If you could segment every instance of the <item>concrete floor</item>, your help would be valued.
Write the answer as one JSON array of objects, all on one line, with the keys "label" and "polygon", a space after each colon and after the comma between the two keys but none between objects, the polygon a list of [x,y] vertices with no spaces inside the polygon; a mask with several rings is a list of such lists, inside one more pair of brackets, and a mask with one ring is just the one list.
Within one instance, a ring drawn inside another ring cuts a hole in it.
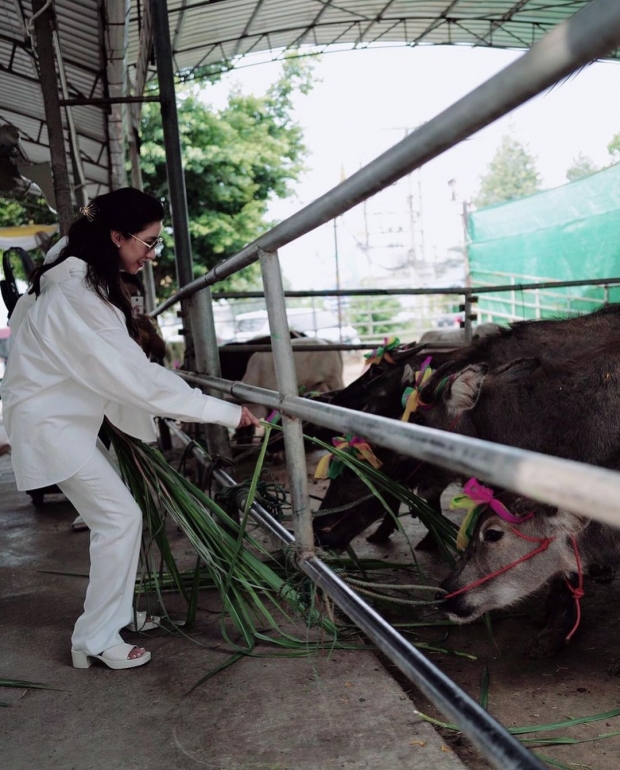
[{"label": "concrete floor", "polygon": [[[323,653],[299,658],[247,658],[221,672],[188,694],[199,678],[226,659],[218,629],[217,597],[205,592],[200,601],[201,610],[189,639],[159,630],[141,636],[127,632],[126,639],[148,646],[154,658],[146,667],[117,673],[99,665],[79,671],[70,667],[70,635],[73,622],[80,612],[88,566],[88,533],[73,533],[70,528],[75,512],[62,496],[49,497],[42,508],[34,508],[28,495],[16,492],[9,456],[0,457],[0,541],[3,545],[0,566],[0,676],[47,683],[55,690],[0,689],[0,699],[12,705],[0,710],[0,758],[4,770],[156,770],[214,768],[221,770],[358,770],[376,768],[383,770],[458,770],[463,764],[429,724],[416,717],[414,704],[369,651]],[[182,556],[190,547],[181,540],[177,545]]]}]

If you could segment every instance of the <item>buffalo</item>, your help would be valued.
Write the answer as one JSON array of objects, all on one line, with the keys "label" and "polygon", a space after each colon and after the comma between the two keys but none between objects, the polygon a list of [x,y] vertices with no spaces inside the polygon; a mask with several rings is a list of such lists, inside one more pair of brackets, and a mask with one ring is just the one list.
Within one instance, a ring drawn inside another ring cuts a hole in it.
[{"label": "buffalo", "polygon": [[[620,338],[620,305],[612,304],[586,315],[573,318],[518,322],[473,341],[471,345],[451,353],[434,354],[431,364],[436,371],[421,391],[421,400],[431,408],[415,411],[410,418],[411,422],[581,461],[610,466],[602,444],[610,442],[610,427],[605,415],[587,404],[586,400],[595,393],[600,407],[601,400],[613,402],[612,373],[604,367],[615,357],[615,344]],[[345,548],[352,538],[383,515],[383,506],[376,500],[360,500],[368,496],[368,488],[353,472],[345,470],[339,478],[332,480],[313,524],[318,544],[339,550]],[[345,389],[338,400],[340,405],[398,419],[402,411],[401,398],[404,388],[415,386],[420,358],[383,369],[362,388],[352,389],[354,398],[347,402]],[[439,511],[439,497],[449,482],[462,481],[456,474],[386,449],[376,449],[389,476],[415,489]],[[389,517],[371,538],[376,540],[388,537],[393,527]],[[595,344],[600,352],[596,372],[588,362]],[[577,374],[581,361],[593,379],[583,383]],[[480,388],[489,408],[471,411],[480,396]],[[321,515],[321,510],[351,506],[343,511]],[[571,372],[575,374],[569,387],[561,382]],[[539,411],[538,398],[544,398],[544,411]],[[494,396],[493,383],[502,385]],[[580,428],[571,420],[575,411]],[[550,382],[557,391],[549,393]],[[543,378],[545,386],[535,385]]]}]

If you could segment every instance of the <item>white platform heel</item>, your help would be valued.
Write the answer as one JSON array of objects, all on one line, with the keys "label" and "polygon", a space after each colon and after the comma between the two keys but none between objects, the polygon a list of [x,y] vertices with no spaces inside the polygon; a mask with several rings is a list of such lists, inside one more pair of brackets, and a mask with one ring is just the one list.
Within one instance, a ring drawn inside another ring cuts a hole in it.
[{"label": "white platform heel", "polygon": [[141,666],[149,662],[151,658],[151,652],[145,651],[141,656],[131,659],[127,657],[133,649],[137,649],[135,645],[123,643],[112,647],[106,650],[99,655],[92,655],[82,651],[71,649],[73,667],[79,669],[86,669],[90,667],[95,659],[100,661],[110,668],[116,670],[127,669]]}]

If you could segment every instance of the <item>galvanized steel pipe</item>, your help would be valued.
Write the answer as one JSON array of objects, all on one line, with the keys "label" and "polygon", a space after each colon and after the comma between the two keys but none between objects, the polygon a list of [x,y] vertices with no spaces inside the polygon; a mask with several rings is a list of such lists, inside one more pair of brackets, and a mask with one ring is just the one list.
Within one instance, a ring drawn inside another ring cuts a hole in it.
[{"label": "galvanized steel pipe", "polygon": [[[210,288],[192,296],[187,302],[191,333],[194,345],[194,349],[197,371],[216,377],[220,377],[221,373],[212,302]],[[231,458],[231,452],[228,431],[225,427],[210,423],[206,423],[204,428],[210,454]],[[212,389],[207,388],[207,393]]]},{"label": "galvanized steel pipe", "polygon": [[[363,437],[370,442],[454,471],[466,477],[473,477],[576,514],[584,515],[620,528],[620,473],[602,468],[408,423],[297,397],[278,397],[277,392],[223,380],[209,380],[213,388],[247,402],[251,401],[295,415],[307,421],[332,428],[339,433],[352,433]],[[179,373],[189,382],[204,384],[205,379],[186,373]]]},{"label": "galvanized steel pipe", "polygon": [[[274,364],[281,398],[296,397],[299,391],[284,295],[280,265],[277,253],[269,253],[259,250],[261,270],[262,274],[274,356]],[[314,553],[314,539],[309,501],[304,443],[302,428],[300,418],[283,413],[282,421],[293,512],[293,523],[299,555],[302,559]]]}]

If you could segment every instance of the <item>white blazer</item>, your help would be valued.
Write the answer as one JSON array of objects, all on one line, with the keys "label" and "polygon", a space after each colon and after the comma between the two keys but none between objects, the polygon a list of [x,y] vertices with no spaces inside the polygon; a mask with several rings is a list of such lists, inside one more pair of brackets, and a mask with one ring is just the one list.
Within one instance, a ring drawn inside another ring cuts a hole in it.
[{"label": "white blazer", "polygon": [[1,388],[5,426],[12,448],[12,461],[19,490],[35,489],[65,480],[79,471],[91,458],[104,416],[128,435],[148,441],[156,439],[151,414],[195,422],[210,422],[234,428],[241,419],[241,406],[202,394],[199,389],[190,387],[176,374],[149,360],[140,347],[129,335],[123,314],[115,307],[103,301],[85,282],[87,266],[83,260],[71,256],[42,275],[40,297],[27,294],[19,299],[10,320],[12,347]]}]

